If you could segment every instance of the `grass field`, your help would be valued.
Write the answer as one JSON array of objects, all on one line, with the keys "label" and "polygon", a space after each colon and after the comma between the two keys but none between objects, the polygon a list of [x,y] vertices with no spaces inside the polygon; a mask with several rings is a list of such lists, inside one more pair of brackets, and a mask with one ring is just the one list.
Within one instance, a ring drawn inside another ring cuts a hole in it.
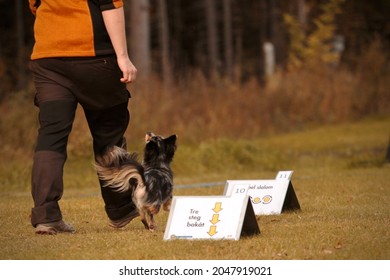
[{"label": "grass field", "polygon": [[308,131],[269,136],[250,140],[217,139],[195,144],[179,144],[174,166],[176,188],[175,195],[222,195],[224,186],[183,188],[179,186],[204,182],[223,182],[229,179],[273,179],[279,170],[294,170],[292,181],[302,209],[296,212],[287,212],[280,215],[258,217],[261,235],[244,237],[237,241],[162,241],[168,214],[160,213],[157,217],[158,230],[154,233],[146,232],[138,218],[122,230],[112,230],[108,225],[90,158],[86,156],[70,155],[65,172],[65,193],[61,203],[64,219],[74,224],[78,232],[72,235],[42,236],[35,235],[29,221],[29,217],[32,201],[29,191],[30,158],[22,155],[2,160],[0,167],[1,188],[0,193],[0,259],[211,259],[370,259],[390,259],[390,165],[384,160],[389,139],[390,118],[377,118],[353,123],[319,128]]}]

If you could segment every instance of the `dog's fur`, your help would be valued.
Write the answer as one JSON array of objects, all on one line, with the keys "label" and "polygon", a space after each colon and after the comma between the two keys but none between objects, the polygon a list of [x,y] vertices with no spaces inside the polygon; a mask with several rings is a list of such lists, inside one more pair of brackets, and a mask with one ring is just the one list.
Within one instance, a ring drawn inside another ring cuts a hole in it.
[{"label": "dog's fur", "polygon": [[173,174],[170,166],[176,149],[176,142],[177,136],[173,135],[167,138],[148,132],[145,137],[144,158],[142,164],[139,163],[135,153],[128,153],[125,149],[115,146],[110,148],[101,156],[96,158],[95,167],[97,171],[99,178],[103,183],[103,187],[109,187],[116,191],[121,192],[131,191],[133,201],[139,212],[142,222],[147,230],[153,231],[157,228],[153,215],[158,214],[162,205],[164,210],[169,211],[172,197],[173,187]]}]

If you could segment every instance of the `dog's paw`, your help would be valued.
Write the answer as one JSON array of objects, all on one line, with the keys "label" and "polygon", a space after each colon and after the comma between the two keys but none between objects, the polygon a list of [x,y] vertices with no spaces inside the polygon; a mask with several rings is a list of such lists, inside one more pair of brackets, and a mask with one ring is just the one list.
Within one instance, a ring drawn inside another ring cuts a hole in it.
[{"label": "dog's paw", "polygon": [[154,232],[156,231],[157,227],[156,225],[152,224],[150,225],[149,226],[149,231]]},{"label": "dog's paw", "polygon": [[145,229],[149,230],[150,229],[148,224],[146,220],[147,219],[141,219],[141,221],[143,224],[145,228]]},{"label": "dog's paw", "polygon": [[157,228],[158,227],[154,224],[147,224],[149,223],[145,220],[141,220],[146,230],[150,230],[148,231],[154,232]]}]

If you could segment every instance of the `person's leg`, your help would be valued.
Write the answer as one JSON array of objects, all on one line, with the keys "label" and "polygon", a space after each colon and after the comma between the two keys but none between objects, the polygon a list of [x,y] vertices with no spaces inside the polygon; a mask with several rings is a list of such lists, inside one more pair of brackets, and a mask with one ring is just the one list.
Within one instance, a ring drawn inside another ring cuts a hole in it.
[{"label": "person's leg", "polygon": [[[115,56],[109,56],[84,59],[72,59],[73,66],[72,79],[75,83],[77,87],[75,95],[79,103],[83,108],[93,139],[93,145],[95,156],[99,155],[109,147],[114,145],[122,147],[125,145],[124,139],[124,135],[129,123],[130,115],[127,107],[130,95],[127,90],[126,85],[120,82],[122,75]],[[132,195],[130,192],[126,193],[119,193],[114,191],[108,187],[102,187],[103,183],[99,181],[106,212],[110,220],[110,225],[114,227],[122,227],[138,215],[138,211],[132,201]]]},{"label": "person's leg", "polygon": [[110,108],[99,110],[88,110],[84,109],[85,114],[93,139],[93,148],[95,154],[100,154],[105,151],[106,147],[114,146],[125,147],[126,143],[125,144],[124,134],[126,130],[129,123],[130,117],[129,112],[127,108],[128,103],[127,102],[114,106]]},{"label": "person's leg", "polygon": [[58,78],[45,68],[45,63],[41,63],[34,62],[32,67],[35,85],[37,90],[35,103],[39,110],[39,127],[37,141],[33,159],[32,176],[32,195],[34,202],[34,207],[32,208],[31,221],[32,225],[36,228],[36,233],[49,234],[54,234],[57,232],[74,232],[73,227],[62,222],[62,214],[58,202],[61,198],[63,193],[63,169],[67,156],[66,150],[69,134],[72,128],[77,103],[68,89],[55,82],[55,78]]},{"label": "person's leg", "polygon": [[[103,152],[104,152],[107,147],[114,146],[125,147],[126,145],[124,135],[130,119],[127,107],[127,102],[126,102],[104,110],[85,110],[85,113],[93,139],[93,144],[95,156],[97,156]],[[132,200],[132,195],[131,191],[123,193],[116,192],[110,188],[102,186],[104,182],[100,181],[101,188],[101,192],[105,205],[105,210],[111,222],[111,226],[116,227],[120,227],[124,226],[134,218],[138,216],[138,212]]]},{"label": "person's leg", "polygon": [[34,205],[31,218],[33,227],[38,224],[55,222],[61,220],[62,217],[58,202],[61,198],[63,193],[63,169],[66,158],[66,148],[68,137],[72,127],[76,106],[75,102],[66,100],[60,100],[56,101],[47,101],[39,105],[39,121],[40,125],[36,148],[33,160],[32,179],[32,194],[34,201]]}]

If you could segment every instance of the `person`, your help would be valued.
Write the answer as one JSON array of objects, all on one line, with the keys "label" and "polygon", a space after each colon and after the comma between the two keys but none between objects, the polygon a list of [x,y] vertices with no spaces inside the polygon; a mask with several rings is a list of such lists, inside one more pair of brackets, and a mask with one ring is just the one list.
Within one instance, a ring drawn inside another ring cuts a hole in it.
[{"label": "person", "polygon": [[[37,234],[75,233],[75,228],[63,220],[59,202],[63,194],[63,170],[67,157],[68,136],[71,131],[77,105],[82,106],[93,140],[93,149],[95,157],[103,152],[106,147],[114,145],[126,147],[124,135],[130,120],[128,105],[130,95],[125,84],[135,81],[137,70],[129,58],[126,41],[123,0],[70,0],[62,1],[40,0],[29,0],[29,7],[35,17],[34,28],[35,41],[29,64],[36,91],[34,102],[39,109],[39,127],[36,146],[34,152],[31,179],[31,191],[34,204],[31,215],[31,223]],[[115,228],[123,227],[139,215],[131,199],[131,194],[114,192],[100,183],[102,196],[110,225]]]}]

